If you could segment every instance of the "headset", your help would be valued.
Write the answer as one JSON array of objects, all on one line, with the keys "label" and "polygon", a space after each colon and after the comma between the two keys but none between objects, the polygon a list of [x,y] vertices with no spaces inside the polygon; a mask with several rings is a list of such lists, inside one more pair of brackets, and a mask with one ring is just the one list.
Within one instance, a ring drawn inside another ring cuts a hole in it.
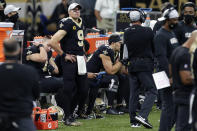
[{"label": "headset", "polygon": [[169,16],[172,11],[176,9],[174,7],[170,7],[172,8],[169,8],[167,12],[164,16],[168,21],[169,17]]},{"label": "headset", "polygon": [[140,17],[139,21],[142,23],[144,23],[146,19],[146,14],[144,13],[145,12],[141,10],[136,8],[132,8],[131,10],[128,14],[128,16],[130,16],[130,12],[131,12],[134,11],[138,11],[140,13]]}]

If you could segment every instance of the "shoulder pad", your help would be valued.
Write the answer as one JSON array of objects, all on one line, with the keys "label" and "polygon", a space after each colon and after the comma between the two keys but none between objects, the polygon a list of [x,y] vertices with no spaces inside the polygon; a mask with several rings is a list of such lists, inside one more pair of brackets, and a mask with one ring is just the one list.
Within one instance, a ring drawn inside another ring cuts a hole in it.
[{"label": "shoulder pad", "polygon": [[68,17],[66,18],[64,18],[59,21],[64,22],[70,18]]},{"label": "shoulder pad", "polygon": [[105,47],[110,48],[109,45],[105,44]]}]

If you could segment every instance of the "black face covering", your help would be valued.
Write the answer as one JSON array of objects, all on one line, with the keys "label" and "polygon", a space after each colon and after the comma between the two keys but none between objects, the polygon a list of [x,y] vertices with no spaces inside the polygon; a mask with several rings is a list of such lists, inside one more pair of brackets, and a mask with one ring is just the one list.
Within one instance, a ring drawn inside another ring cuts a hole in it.
[{"label": "black face covering", "polygon": [[5,17],[4,12],[4,10],[0,10],[0,21],[4,21]]},{"label": "black face covering", "polygon": [[184,15],[184,20],[186,24],[191,24],[194,20],[194,15]]},{"label": "black face covering", "polygon": [[177,25],[178,24],[170,23],[169,26],[170,29],[174,29]]},{"label": "black face covering", "polygon": [[10,17],[9,18],[10,22],[16,23],[18,19],[19,15],[18,17],[18,13]]}]

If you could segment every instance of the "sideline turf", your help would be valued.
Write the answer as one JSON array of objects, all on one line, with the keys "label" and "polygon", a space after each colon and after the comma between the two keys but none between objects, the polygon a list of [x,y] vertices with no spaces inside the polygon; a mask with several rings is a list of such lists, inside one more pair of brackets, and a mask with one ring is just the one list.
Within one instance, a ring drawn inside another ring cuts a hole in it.
[{"label": "sideline turf", "polygon": [[78,120],[83,123],[83,125],[78,127],[70,127],[66,126],[62,123],[59,123],[59,125],[58,129],[54,130],[49,130],[52,131],[151,131],[158,131],[159,124],[160,112],[160,111],[154,108],[153,109],[151,113],[150,112],[149,120],[152,125],[153,125],[153,129],[147,129],[142,126],[139,128],[131,128],[129,122],[129,116],[128,114],[122,115],[104,115],[105,117],[104,119],[100,119],[84,120]]}]

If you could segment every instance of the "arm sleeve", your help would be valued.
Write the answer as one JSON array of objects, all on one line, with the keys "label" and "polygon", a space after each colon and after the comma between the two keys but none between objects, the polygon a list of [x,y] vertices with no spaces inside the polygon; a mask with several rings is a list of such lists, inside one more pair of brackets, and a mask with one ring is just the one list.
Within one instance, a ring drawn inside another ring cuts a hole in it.
[{"label": "arm sleeve", "polygon": [[190,62],[190,54],[182,54],[184,55],[180,57],[180,62],[179,71],[191,71]]},{"label": "arm sleeve", "polygon": [[128,49],[128,34],[126,30],[124,33],[124,45],[125,43]]},{"label": "arm sleeve", "polygon": [[103,54],[107,56],[110,56],[114,53],[110,50],[112,49],[107,48],[103,48],[100,53],[101,54]]},{"label": "arm sleeve", "polygon": [[153,42],[154,40],[154,42],[155,56],[158,57],[162,55],[163,55],[163,51],[165,50],[163,47],[163,45],[167,44],[165,43],[166,41],[161,39],[164,39],[160,37],[163,37],[160,35],[156,35],[154,38]]},{"label": "arm sleeve", "polygon": [[151,28],[149,28],[149,32],[151,39],[151,48],[154,56],[155,56],[155,52],[154,39],[154,34]]},{"label": "arm sleeve", "polygon": [[179,43],[182,44],[184,43],[180,43],[182,42],[180,41],[182,36],[181,37],[182,32],[181,28],[182,29],[180,24],[177,24],[179,25],[175,27],[177,28],[173,29],[173,31],[175,34],[176,38],[177,38]]},{"label": "arm sleeve", "polygon": [[58,26],[59,30],[63,30],[67,32],[70,32],[71,31],[73,26],[72,25],[72,21],[68,18],[64,18],[59,22]]},{"label": "arm sleeve", "polygon": [[167,74],[169,74],[168,65],[165,64],[168,64],[168,60],[167,60],[165,52],[166,48],[165,46],[166,44],[166,40],[162,38],[165,36],[160,35],[156,35],[154,38],[154,42],[155,56],[157,60],[158,64],[157,62],[158,65],[157,66],[158,70],[163,71],[163,70],[166,71]]},{"label": "arm sleeve", "polygon": [[24,48],[23,56],[22,61],[23,59],[23,63],[27,63],[26,58],[26,56],[36,53],[39,53],[39,51],[37,47],[36,46],[33,46],[29,47],[25,49]]}]

